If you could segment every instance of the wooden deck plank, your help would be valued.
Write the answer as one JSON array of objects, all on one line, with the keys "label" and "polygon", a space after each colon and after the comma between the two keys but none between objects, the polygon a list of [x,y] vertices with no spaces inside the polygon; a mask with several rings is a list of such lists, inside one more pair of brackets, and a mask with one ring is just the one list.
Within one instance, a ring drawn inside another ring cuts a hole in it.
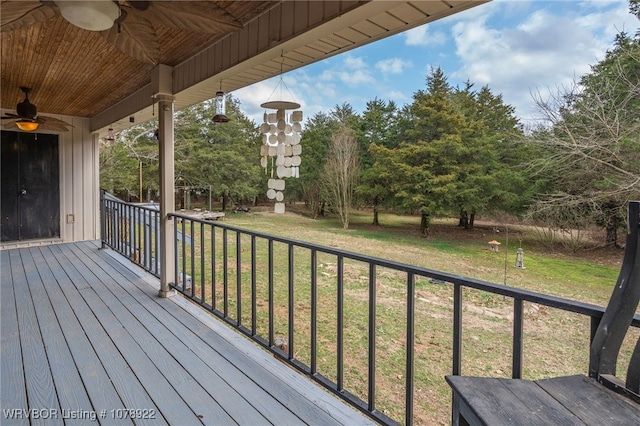
[{"label": "wooden deck plank", "polygon": [[[0,251],[0,268],[2,272],[0,276],[0,319],[1,323],[0,340],[0,371],[2,382],[0,397],[0,407],[12,411],[11,417],[20,416],[11,420],[11,423],[17,425],[29,425],[27,417],[18,413],[25,413],[28,408],[26,390],[22,360],[22,355],[13,285],[12,271],[8,251]],[[9,414],[3,413],[3,420],[8,421]]]},{"label": "wooden deck plank", "polygon": [[[193,411],[185,401],[160,369],[147,355],[140,345],[149,345],[152,341],[147,333],[136,335],[130,334],[130,327],[121,320],[101,298],[96,291],[106,284],[97,276],[73,254],[71,250],[72,246],[66,246],[61,254],[67,258],[79,274],[78,279],[87,283],[92,288],[79,291],[118,349],[128,362],[130,367],[169,424],[202,424],[198,419],[201,414]],[[223,424],[232,420],[222,412],[216,414]],[[135,409],[148,409],[149,407],[142,406]]]},{"label": "wooden deck plank", "polygon": [[[283,406],[290,410],[297,416],[305,421],[318,419],[310,424],[334,425],[343,424],[370,424],[366,418],[349,409],[339,400],[300,374],[294,371],[271,355],[256,347],[256,352],[252,351],[247,353],[232,344],[225,338],[221,337],[220,330],[214,331],[211,327],[217,320],[211,317],[203,318],[206,322],[202,322],[200,318],[185,315],[180,306],[169,306],[169,311],[180,325],[190,330],[199,338],[207,343],[209,350],[215,350],[221,357],[234,364],[235,367],[246,374],[248,378],[258,384]],[[242,336],[237,336],[243,340],[242,345],[247,345],[246,339]],[[208,315],[205,311],[201,311],[202,317]],[[222,327],[227,327],[222,324],[216,324]],[[231,333],[237,333],[231,330],[226,329]],[[183,299],[182,302],[191,303]],[[286,374],[291,370],[291,375]]]},{"label": "wooden deck plank", "polygon": [[[58,246],[50,246],[48,247],[70,280],[60,282],[62,291],[65,295],[74,313],[78,318],[95,351],[99,357],[122,401],[124,407],[113,407],[109,409],[117,410],[122,408],[133,409],[145,409],[156,410],[157,415],[152,424],[166,424],[158,408],[139,382],[135,380],[129,365],[91,310],[84,298],[79,294],[79,287],[88,292],[92,291],[87,284],[66,257],[62,256],[62,249]],[[144,425],[144,421],[136,421]]]},{"label": "wooden deck plank", "polygon": [[[96,282],[93,288],[103,302],[111,311],[123,327],[133,338],[134,342],[124,342],[137,346],[135,342],[145,342],[139,347],[148,357],[151,362],[160,370],[167,380],[165,386],[175,385],[176,398],[181,399],[192,411],[191,416],[200,418],[203,422],[211,424],[233,424],[234,420],[225,411],[194,379],[191,375],[186,372],[182,364],[175,356],[179,357],[179,352],[173,352],[159,343],[151,331],[156,330],[161,335],[167,332],[162,324],[156,321],[145,322],[143,326],[131,312],[146,311],[146,306],[139,301],[142,299],[127,298],[123,299],[121,295],[126,294],[119,285],[106,274],[98,273],[101,267],[77,249],[64,253],[75,265],[83,265],[77,268],[89,282]],[[260,415],[254,409],[253,421]],[[215,389],[214,392],[225,392],[229,389]],[[172,397],[172,406],[177,403]],[[188,398],[181,397],[178,395],[188,395]],[[97,284],[98,278],[96,272],[101,276]],[[118,298],[113,292],[115,288]],[[163,386],[157,386],[160,390]]]},{"label": "wooden deck plank", "polygon": [[[166,324],[177,341],[178,349],[177,353],[184,365],[190,367],[194,365],[205,366],[204,370],[192,369],[194,374],[199,375],[203,381],[207,381],[207,372],[211,372],[210,382],[224,384],[229,388],[230,393],[217,394],[216,398],[224,398],[224,404],[234,419],[242,424],[251,424],[262,421],[277,424],[301,424],[305,423],[264,389],[268,384],[262,386],[249,378],[246,373],[240,369],[227,359],[221,356],[201,339],[191,330],[186,329],[172,316],[164,312],[164,308],[159,305],[173,304],[174,300],[158,299],[155,292],[145,283],[140,286],[122,290],[133,292],[129,295],[134,298],[147,297],[160,308],[150,312],[157,320]],[[97,266],[102,268],[106,274],[113,274],[115,282],[122,282],[138,278],[130,269],[123,268],[122,263],[116,262],[111,264],[104,262]],[[262,412],[257,419],[253,413]],[[206,366],[216,366],[214,370]],[[279,380],[276,384],[281,384]]]},{"label": "wooden deck plank", "polygon": [[[106,287],[126,306],[128,314],[122,311],[123,316],[132,316],[131,321],[140,321],[162,346],[169,353],[176,357],[178,366],[182,368],[208,392],[214,400],[218,401],[235,421],[241,424],[295,424],[301,422],[293,414],[281,408],[277,409],[275,400],[269,401],[269,411],[277,412],[278,416],[269,420],[248,402],[237,389],[243,381],[247,381],[246,376],[225,359],[208,357],[204,360],[198,357],[194,346],[187,346],[183,341],[185,333],[190,332],[174,324],[169,324],[170,328],[154,315],[163,310],[159,303],[172,303],[167,300],[158,299],[151,288],[147,287],[142,290],[134,286],[118,284],[127,281],[121,273],[122,264],[111,265],[101,262],[92,264],[91,270],[102,270]],[[251,381],[252,387],[242,389],[250,395],[252,400],[261,399],[261,388]],[[95,262],[78,248],[75,253],[86,262]],[[159,315],[162,318],[175,322],[172,317]],[[221,377],[217,371],[223,372]],[[139,302],[147,299],[146,303]]]},{"label": "wooden deck plank", "polygon": [[58,321],[70,349],[80,376],[84,384],[84,388],[97,414],[107,409],[107,416],[99,421],[104,425],[131,425],[133,420],[110,415],[110,410],[124,406],[99,358],[79,322],[58,283],[70,280],[47,247],[43,247],[33,254],[34,259],[41,259],[45,261],[53,279],[45,286],[45,290],[55,310]]},{"label": "wooden deck plank", "polygon": [[[2,269],[11,271],[10,281],[0,278],[2,318],[2,409],[6,400],[27,410],[32,408],[107,411],[107,416],[98,419],[100,424],[132,424],[131,419],[114,418],[110,411],[125,408],[153,408],[158,417],[152,421],[135,420],[135,424],[228,424],[259,425],[276,424],[369,425],[375,423],[275,358],[269,353],[182,297],[163,299],[157,296],[159,281],[110,250],[98,250],[97,242],[82,242],[0,251]],[[46,403],[32,404],[30,394],[45,391],[32,377],[43,364],[47,365],[48,378],[57,406]],[[40,358],[40,366],[22,364]]]},{"label": "wooden deck plank", "polygon": [[[248,380],[258,383],[277,402],[276,406],[270,405],[260,408],[277,416],[280,405],[286,407],[303,420],[316,419],[312,424],[340,424],[357,425],[374,423],[308,379],[282,363],[247,339],[187,300],[181,297],[170,298],[173,303],[162,305],[166,311],[161,321],[165,323],[182,322],[181,330],[192,330],[188,335],[182,332],[181,337],[189,348],[198,348],[200,357],[211,357],[217,352],[221,362],[227,360],[246,375]],[[130,281],[147,292],[150,287],[157,291],[157,280],[130,267],[124,269],[118,268],[123,275],[122,279]],[[106,249],[105,253],[111,260],[105,257],[104,261],[115,265],[130,264],[128,260]],[[249,396],[251,404],[262,404],[262,399],[257,400],[250,394],[242,393]],[[80,244],[83,249],[90,250],[92,242],[85,242]],[[202,341],[208,345],[202,349]]]},{"label": "wooden deck plank", "polygon": [[94,409],[89,400],[75,363],[53,310],[51,303],[45,290],[43,280],[49,283],[53,280],[51,273],[42,259],[38,259],[39,269],[32,255],[32,249],[26,249],[21,252],[23,264],[29,285],[32,299],[38,307],[36,314],[45,347],[47,359],[51,369],[55,390],[62,411],[59,415],[64,418],[64,424],[86,424],[87,419],[91,419],[90,415],[95,413]]},{"label": "wooden deck plank", "polygon": [[10,252],[10,258],[16,304],[23,359],[23,364],[28,403],[31,410],[35,410],[30,417],[31,424],[63,424],[62,418],[57,416],[51,416],[52,418],[42,418],[49,417],[50,410],[56,410],[60,413],[60,406],[56,395],[50,367],[47,361],[46,353],[29,288],[27,272],[24,267],[21,257],[22,252],[29,249],[20,249]]}]

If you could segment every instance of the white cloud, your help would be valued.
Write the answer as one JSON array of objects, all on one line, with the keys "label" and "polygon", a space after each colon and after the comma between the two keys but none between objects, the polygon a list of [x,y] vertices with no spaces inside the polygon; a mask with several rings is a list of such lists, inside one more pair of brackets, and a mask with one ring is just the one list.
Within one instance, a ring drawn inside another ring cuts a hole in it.
[{"label": "white cloud", "polygon": [[321,72],[319,79],[326,81],[332,81],[336,83],[340,82],[352,87],[360,85],[372,83],[376,81],[371,72],[371,67],[361,58],[347,54],[342,59],[341,65],[328,68]]},{"label": "white cloud", "polygon": [[407,68],[411,67],[412,65],[411,61],[407,61],[400,58],[389,58],[376,62],[375,67],[381,71],[384,75],[391,74],[400,74]]},{"label": "white cloud", "polygon": [[427,24],[412,29],[405,32],[405,44],[409,46],[423,46],[427,47],[437,45],[442,45],[446,42],[447,38],[446,34],[441,31],[432,32]]},{"label": "white cloud", "polygon": [[[506,102],[515,106],[517,114],[526,119],[532,117],[534,109],[530,91],[553,89],[559,86],[565,86],[589,71],[591,65],[602,59],[606,50],[612,42],[614,22],[620,23],[620,11],[627,6],[622,4],[617,10],[604,10],[577,18],[565,11],[564,16],[555,15],[543,9],[531,12],[519,25],[498,29],[492,28],[488,14],[472,21],[460,21],[453,26],[452,31],[457,46],[456,51],[462,66],[451,75],[462,82],[468,80],[479,85],[488,84],[494,93],[503,95]],[[500,9],[494,7],[490,13],[501,13]]]},{"label": "white cloud", "polygon": [[343,62],[345,68],[353,70],[358,70],[367,69],[368,67],[367,63],[361,58],[360,57],[356,57],[349,55],[345,55]]}]

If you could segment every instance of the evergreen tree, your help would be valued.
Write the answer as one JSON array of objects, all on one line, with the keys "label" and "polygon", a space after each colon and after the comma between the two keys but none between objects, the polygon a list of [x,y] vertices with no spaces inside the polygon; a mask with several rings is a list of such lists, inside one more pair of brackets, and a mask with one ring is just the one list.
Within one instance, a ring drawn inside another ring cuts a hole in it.
[{"label": "evergreen tree", "polygon": [[222,199],[223,210],[228,207],[229,201],[238,204],[252,201],[263,190],[263,176],[260,164],[260,152],[261,136],[256,125],[241,113],[239,101],[227,95],[226,114],[231,120],[226,123],[212,123],[211,118],[215,113],[214,101],[207,101],[185,109],[176,115],[175,137],[176,141],[176,176],[182,178],[184,184],[205,189],[211,187],[213,197]]},{"label": "evergreen tree", "polygon": [[389,148],[397,148],[398,140],[398,113],[396,105],[391,101],[387,103],[377,98],[367,103],[367,107],[359,121],[360,137],[360,158],[361,170],[360,183],[356,189],[356,194],[361,202],[373,207],[373,225],[379,225],[379,210],[381,206],[388,204],[392,194],[383,168],[377,167],[369,149],[372,144]]}]

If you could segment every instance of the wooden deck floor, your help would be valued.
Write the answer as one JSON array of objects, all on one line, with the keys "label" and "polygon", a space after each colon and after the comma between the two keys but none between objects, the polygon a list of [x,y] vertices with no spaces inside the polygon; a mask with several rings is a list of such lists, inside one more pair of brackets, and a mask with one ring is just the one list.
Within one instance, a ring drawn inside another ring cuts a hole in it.
[{"label": "wooden deck floor", "polygon": [[157,298],[158,280],[120,259],[111,250],[99,250],[95,241],[0,251],[1,377],[1,424],[85,424],[94,419],[101,424],[258,425],[269,424],[286,425],[309,424],[317,425],[372,424],[370,420],[277,360],[240,335],[179,296],[168,299]]}]

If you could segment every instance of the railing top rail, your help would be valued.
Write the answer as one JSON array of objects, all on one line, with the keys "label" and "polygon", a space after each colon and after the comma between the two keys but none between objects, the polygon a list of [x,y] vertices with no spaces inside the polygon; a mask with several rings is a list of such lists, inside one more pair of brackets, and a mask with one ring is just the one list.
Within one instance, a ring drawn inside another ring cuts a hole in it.
[{"label": "railing top rail", "polygon": [[155,204],[154,207],[133,203],[125,202],[121,200],[111,197],[113,198],[105,198],[105,200],[103,201],[113,204],[117,204],[129,206],[139,209],[144,210],[151,212],[158,213],[159,211],[159,204]]},{"label": "railing top rail", "polygon": [[[179,213],[172,213],[168,216],[183,219],[197,223],[201,223],[261,238],[346,258],[367,263],[373,263],[379,266],[419,276],[427,277],[491,293],[576,313],[599,318],[603,315],[605,308],[600,306],[512,287],[463,276],[411,265],[403,263],[316,244],[245,229],[217,222],[216,223]],[[636,313],[631,326],[640,327],[640,315]]]}]

